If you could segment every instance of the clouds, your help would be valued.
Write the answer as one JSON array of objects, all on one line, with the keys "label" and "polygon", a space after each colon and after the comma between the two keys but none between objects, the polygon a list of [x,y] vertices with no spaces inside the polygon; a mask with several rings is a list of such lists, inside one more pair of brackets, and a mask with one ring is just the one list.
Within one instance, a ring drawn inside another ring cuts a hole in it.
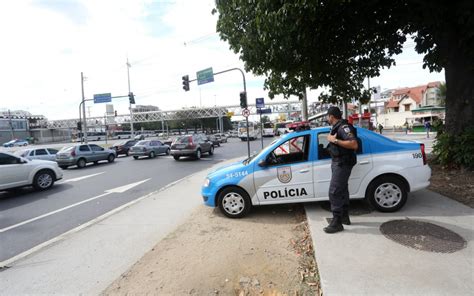
[{"label": "clouds", "polygon": [[[85,86],[86,97],[91,98],[94,93],[111,92],[114,96],[128,93],[125,61],[128,56],[132,66],[130,70],[132,91],[136,94],[137,104],[152,104],[164,109],[174,109],[187,106],[233,105],[238,103],[239,93],[242,89],[240,72],[231,72],[216,76],[214,83],[198,86],[192,82],[190,92],[183,92],[180,77],[187,74],[194,79],[196,71],[210,67],[217,71],[233,67],[244,68],[239,58],[228,49],[228,45],[220,40],[215,31],[217,16],[211,14],[214,0],[190,1],[112,0],[104,1],[85,0],[79,1],[43,1],[0,1],[0,35],[2,39],[0,78],[2,82],[2,96],[0,100],[0,108],[25,109],[36,114],[43,114],[52,119],[78,117],[78,105],[81,99],[80,72],[84,72],[87,79]],[[380,84],[383,88],[418,84],[433,80],[421,67],[420,63],[382,71],[382,77],[373,79],[373,85]],[[262,87],[264,78],[247,73],[249,99],[267,96]],[[119,113],[128,113],[127,99],[118,99],[113,102]],[[105,104],[96,104],[91,109],[92,115],[102,116],[105,111]],[[422,61],[421,56],[412,53],[399,60]]]}]

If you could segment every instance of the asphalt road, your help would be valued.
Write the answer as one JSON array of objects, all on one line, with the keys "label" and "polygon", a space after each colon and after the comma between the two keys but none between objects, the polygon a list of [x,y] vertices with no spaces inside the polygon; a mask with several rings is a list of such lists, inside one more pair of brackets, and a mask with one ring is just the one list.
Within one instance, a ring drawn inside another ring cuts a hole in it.
[{"label": "asphalt road", "polygon": [[[143,159],[135,160],[130,157],[120,157],[113,163],[102,162],[97,165],[89,164],[86,168],[80,169],[72,167],[64,171],[64,178],[56,183],[49,191],[37,192],[30,188],[25,188],[10,192],[0,192],[0,262],[7,260],[57,236],[81,225],[114,209],[141,197],[158,190],[173,182],[199,171],[206,169],[221,161],[237,157],[245,157],[247,153],[247,144],[236,139],[230,139],[229,143],[224,143],[221,147],[216,148],[213,156],[204,155],[202,159],[198,161],[186,158],[176,161],[170,156],[161,155],[153,159]],[[261,147],[261,141],[251,141],[251,151],[259,151]],[[273,138],[264,138],[265,145],[269,144]]]}]

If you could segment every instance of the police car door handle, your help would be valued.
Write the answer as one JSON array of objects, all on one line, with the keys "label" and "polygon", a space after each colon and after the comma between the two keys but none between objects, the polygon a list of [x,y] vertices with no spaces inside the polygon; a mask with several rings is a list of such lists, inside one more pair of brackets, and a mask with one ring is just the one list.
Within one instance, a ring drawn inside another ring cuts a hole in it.
[{"label": "police car door handle", "polygon": [[310,171],[309,169],[303,169],[298,172],[302,173],[306,173]]},{"label": "police car door handle", "polygon": [[362,161],[360,162],[359,163],[359,164],[364,165],[365,164],[369,164],[369,161]]}]

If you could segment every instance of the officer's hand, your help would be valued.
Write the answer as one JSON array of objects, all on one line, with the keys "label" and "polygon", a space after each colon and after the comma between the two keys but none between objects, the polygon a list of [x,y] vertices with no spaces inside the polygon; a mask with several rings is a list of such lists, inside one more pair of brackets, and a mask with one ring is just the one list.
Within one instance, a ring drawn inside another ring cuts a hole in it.
[{"label": "officer's hand", "polygon": [[330,143],[334,142],[336,139],[336,135],[334,135],[328,134],[327,139]]}]

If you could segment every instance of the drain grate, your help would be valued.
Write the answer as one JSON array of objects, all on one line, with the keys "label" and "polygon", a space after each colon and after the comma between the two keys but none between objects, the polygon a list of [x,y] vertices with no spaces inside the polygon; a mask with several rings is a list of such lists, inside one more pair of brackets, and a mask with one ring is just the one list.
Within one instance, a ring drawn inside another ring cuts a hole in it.
[{"label": "drain grate", "polygon": [[440,253],[452,253],[461,250],[467,246],[466,240],[456,233],[448,229],[431,223],[408,219],[403,220],[394,220],[384,223],[380,226],[380,230],[383,235],[393,241],[408,247],[419,250]]}]

